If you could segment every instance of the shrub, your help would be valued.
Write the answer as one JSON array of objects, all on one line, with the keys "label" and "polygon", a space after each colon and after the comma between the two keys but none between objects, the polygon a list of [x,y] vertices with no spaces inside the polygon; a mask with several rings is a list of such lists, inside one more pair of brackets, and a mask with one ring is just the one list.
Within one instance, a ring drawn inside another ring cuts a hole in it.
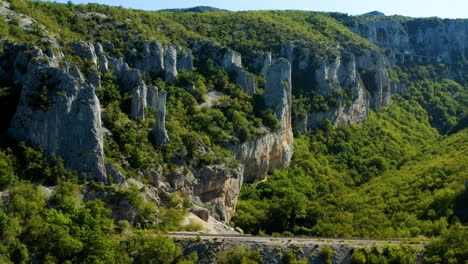
[{"label": "shrub", "polygon": [[332,262],[333,253],[333,249],[329,246],[323,246],[320,250],[320,258],[322,259],[323,263],[327,264],[331,264]]},{"label": "shrub", "polygon": [[225,251],[218,257],[217,262],[217,263],[222,264],[252,264],[261,263],[262,259],[262,255],[261,255],[259,250],[252,250],[239,247],[235,247],[229,250]]},{"label": "shrub", "polygon": [[0,150],[0,189],[2,189],[12,185],[18,181],[15,170],[14,165],[15,160],[13,155],[11,155],[11,151],[7,149],[7,152]]},{"label": "shrub", "polygon": [[351,257],[350,263],[353,264],[365,264],[366,262],[366,257],[364,253],[363,253],[359,250],[354,250]]},{"label": "shrub", "polygon": [[148,264],[168,264],[173,263],[175,259],[181,255],[181,251],[170,237],[158,235],[158,236],[140,234],[140,235],[130,239],[127,243],[128,243],[128,247],[134,258],[137,263]]}]

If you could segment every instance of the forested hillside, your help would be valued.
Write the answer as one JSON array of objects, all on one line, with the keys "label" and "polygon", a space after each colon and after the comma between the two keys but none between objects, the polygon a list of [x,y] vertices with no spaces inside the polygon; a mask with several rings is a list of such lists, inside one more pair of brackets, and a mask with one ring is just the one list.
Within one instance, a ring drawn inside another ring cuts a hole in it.
[{"label": "forested hillside", "polygon": [[[204,255],[184,254],[184,249],[162,234],[170,231],[239,232],[255,235],[309,236],[347,238],[430,239],[424,256],[426,263],[465,263],[468,259],[468,127],[468,35],[468,20],[418,19],[377,15],[352,16],[336,13],[296,11],[265,11],[231,12],[209,7],[151,12],[94,4],[80,5],[21,0],[0,0],[0,195],[0,263],[205,263]],[[352,263],[411,263],[415,252],[406,248],[352,249],[346,259]],[[212,261],[220,263],[265,263],[259,251],[233,248]],[[285,263],[316,263],[301,257],[300,251],[277,252],[278,261]],[[331,261],[332,249],[320,247],[321,262]],[[207,222],[216,223],[211,229],[204,229]]]}]

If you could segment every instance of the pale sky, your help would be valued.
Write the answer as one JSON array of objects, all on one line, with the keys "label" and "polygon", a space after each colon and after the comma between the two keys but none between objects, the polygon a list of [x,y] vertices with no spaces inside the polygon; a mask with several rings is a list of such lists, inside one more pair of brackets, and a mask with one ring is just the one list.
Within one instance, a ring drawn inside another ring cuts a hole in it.
[{"label": "pale sky", "polygon": [[[234,11],[249,10],[268,10],[291,9],[318,11],[331,11],[345,13],[352,15],[361,14],[376,10],[384,13],[387,15],[392,15],[396,14],[414,17],[428,17],[435,16],[443,18],[468,18],[468,0],[307,0],[230,0],[226,1],[216,0],[115,0],[72,0],[73,3],[79,4],[94,3],[138,9],[149,10],[156,10],[172,8],[185,8],[197,6],[210,6]],[[66,3],[68,0],[54,0],[55,2]]]}]

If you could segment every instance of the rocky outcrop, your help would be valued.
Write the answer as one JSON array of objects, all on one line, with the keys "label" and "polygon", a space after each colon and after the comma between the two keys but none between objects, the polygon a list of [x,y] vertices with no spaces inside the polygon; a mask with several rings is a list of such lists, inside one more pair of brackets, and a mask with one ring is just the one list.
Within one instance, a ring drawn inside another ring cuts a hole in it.
[{"label": "rocky outcrop", "polygon": [[253,58],[251,59],[252,63],[250,66],[254,72],[258,74],[262,74],[263,76],[267,76],[268,72],[268,70],[270,67],[272,59],[271,54],[271,52],[264,53],[262,52],[254,52],[249,56]]},{"label": "rocky outcrop", "polygon": [[254,95],[256,87],[255,86],[255,78],[253,74],[248,72],[243,69],[242,62],[242,58],[241,54],[234,51],[230,49],[223,47],[218,43],[214,41],[205,40],[201,40],[194,43],[193,48],[194,53],[201,59],[211,59],[215,65],[222,67],[229,73],[230,73],[232,81],[238,85],[243,88],[244,92],[250,95]]},{"label": "rocky outcrop", "polygon": [[338,78],[338,70],[340,69],[341,63],[340,57],[335,57],[331,63],[327,63],[325,58],[318,58],[317,65],[318,65],[315,71],[316,89],[317,93],[323,96],[326,96],[332,93],[332,89],[335,87],[340,87],[340,82]]},{"label": "rocky outcrop", "polygon": [[[24,58],[16,61],[15,67],[10,70],[17,72],[13,75],[23,85],[19,103],[8,133],[20,141],[24,141],[32,145],[40,145],[48,157],[54,153],[64,159],[66,167],[86,174],[89,179],[103,183],[107,181],[103,149],[103,137],[101,129],[101,121],[100,104],[92,85],[88,84],[76,65],[66,62],[60,62],[44,55],[40,52],[33,52],[33,57],[26,60],[28,51],[24,48],[16,52],[17,58]],[[60,64],[60,68],[55,66]]]},{"label": "rocky outcrop", "polygon": [[468,20],[417,19],[413,19],[403,22],[396,21],[389,18],[388,20],[379,20],[375,21],[371,20],[361,21],[357,20],[349,25],[350,29],[375,44],[381,47],[391,49],[396,55],[397,61],[401,63],[410,62],[417,62],[421,63],[438,62],[452,63],[454,59],[461,57],[468,57]]},{"label": "rocky outcrop", "polygon": [[135,49],[128,57],[127,61],[130,66],[146,73],[153,78],[163,77],[166,82],[174,82],[179,71],[184,70],[193,71],[193,61],[191,49],[185,49],[176,44],[174,45],[169,42],[166,50],[161,43],[153,41],[147,41],[143,43],[142,49],[137,50]]},{"label": "rocky outcrop", "polygon": [[243,181],[243,167],[238,167],[233,169],[229,168],[225,165],[214,165],[204,167],[194,172],[197,182],[193,187],[193,195],[197,197],[210,211],[211,215],[218,220],[223,222],[228,223],[234,214],[237,200]]},{"label": "rocky outcrop", "polygon": [[108,73],[109,71],[109,62],[106,56],[104,55],[100,55],[98,61],[98,65],[97,69],[101,72],[104,73]]},{"label": "rocky outcrop", "polygon": [[235,157],[244,164],[244,180],[249,181],[257,179],[263,179],[267,173],[275,169],[280,169],[288,166],[293,154],[293,138],[291,122],[292,98],[291,91],[292,87],[291,76],[291,64],[284,58],[274,60],[268,72],[267,79],[267,84],[264,93],[264,97],[265,105],[273,110],[276,117],[280,122],[280,127],[277,131],[267,134],[256,140],[228,147]]},{"label": "rocky outcrop", "polygon": [[156,121],[154,129],[152,130],[152,134],[156,144],[161,145],[166,144],[169,140],[169,139],[165,125],[166,111],[166,106],[167,92],[163,90],[158,93],[156,102],[157,112]]},{"label": "rocky outcrop", "polygon": [[291,117],[292,97],[291,64],[285,59],[281,58],[281,59],[274,60],[268,72],[267,78],[267,82],[264,93],[264,97],[265,105],[273,110],[277,119],[280,121],[280,127],[287,129],[291,127]]},{"label": "rocky outcrop", "polygon": [[101,79],[100,75],[93,71],[91,72],[89,72],[87,76],[89,83],[95,87],[96,88],[101,88]]},{"label": "rocky outcrop", "polygon": [[388,72],[390,68],[387,58],[376,49],[366,49],[349,51],[337,46],[331,52],[318,52],[308,46],[291,43],[286,43],[283,47],[281,52],[286,56],[292,57],[294,62],[292,66],[293,70],[293,84],[297,94],[314,97],[321,96],[325,101],[327,105],[326,109],[321,108],[317,105],[312,105],[312,109],[296,109],[294,116],[295,127],[302,133],[306,133],[308,129],[317,127],[325,120],[329,120],[334,125],[362,124],[366,122],[370,108],[377,109],[390,104],[392,86]]},{"label": "rocky outcrop", "polygon": [[190,168],[185,166],[181,166],[171,173],[165,179],[173,191],[183,192],[190,197],[194,205],[192,211],[197,215],[206,221],[210,216],[221,222],[228,223],[233,216],[235,211],[236,202],[243,182],[244,171],[242,166],[238,166],[231,168],[224,164],[205,166],[201,168]]},{"label": "rocky outcrop", "polygon": [[382,107],[390,105],[392,86],[389,75],[389,65],[385,56],[376,51],[365,51],[356,57],[356,66],[366,89],[370,94],[370,107],[377,110]]},{"label": "rocky outcrop", "polygon": [[294,64],[294,59],[295,59],[294,55],[295,49],[296,48],[294,43],[292,42],[287,42],[286,44],[281,47],[281,52],[280,50],[281,56],[282,56],[286,58],[292,64]]},{"label": "rocky outcrop", "polygon": [[209,220],[210,212],[208,209],[195,205],[193,205],[191,209],[191,212],[206,222]]},{"label": "rocky outcrop", "polygon": [[[331,105],[327,111],[314,111],[305,115],[307,127],[317,127],[326,119],[330,121],[335,125],[341,124],[345,125],[356,124],[363,124],[367,119],[369,108],[369,99],[362,86],[360,76],[357,69],[356,60],[353,54],[345,53],[340,56],[334,57],[329,64],[322,58],[317,59],[318,68],[315,70],[316,88],[317,93],[323,96],[330,95],[335,88],[342,95],[336,99],[335,105]],[[346,95],[351,98],[343,98],[343,95]]]},{"label": "rocky outcrop", "polygon": [[367,120],[369,112],[369,99],[365,92],[363,88],[359,88],[354,91],[358,94],[353,95],[354,99],[351,105],[347,104],[341,100],[339,100],[338,105],[333,107],[326,111],[315,111],[308,113],[301,117],[297,117],[298,126],[301,133],[306,133],[309,128],[319,127],[323,122],[325,120],[329,120],[332,124],[337,125],[339,124],[344,125],[358,124],[360,125],[364,124]]},{"label": "rocky outcrop", "polygon": [[235,83],[242,87],[243,87],[245,93],[252,96],[255,94],[256,87],[255,86],[255,76],[251,73],[245,71],[241,68],[235,68],[233,72],[236,76],[235,79]]},{"label": "rocky outcrop", "polygon": [[112,182],[115,184],[120,185],[127,185],[126,180],[122,173],[111,163],[109,162],[105,164],[108,177],[112,178]]},{"label": "rocky outcrop", "polygon": [[119,80],[124,91],[133,91],[136,87],[145,86],[140,73],[140,70],[134,69],[128,69],[128,66],[123,66],[123,68],[120,72],[115,74],[118,80]]},{"label": "rocky outcrop", "polygon": [[165,71],[165,81],[171,83],[175,81],[178,74],[177,69],[177,54],[176,49],[171,46],[167,49],[164,59]]},{"label": "rocky outcrop", "polygon": [[131,103],[131,117],[135,119],[140,119],[144,120],[145,118],[145,110],[147,103],[147,87],[143,85],[144,86],[139,86],[135,87],[133,91],[133,95]]},{"label": "rocky outcrop", "polygon": [[72,49],[75,51],[78,56],[86,60],[91,61],[96,67],[97,62],[97,58],[94,45],[91,44],[87,42],[79,41],[81,42],[73,42],[71,45]]},{"label": "rocky outcrop", "polygon": [[154,77],[163,76],[165,67],[164,58],[165,52],[163,46],[158,42],[150,41],[152,42],[148,41],[143,44],[143,51],[139,54],[134,54],[133,60],[131,60],[131,65],[135,68],[139,69],[142,71],[147,72],[150,76]]},{"label": "rocky outcrop", "polygon": [[155,86],[148,86],[147,89],[147,93],[146,104],[151,107],[154,111],[157,111],[158,107],[158,93],[159,95],[158,88]]},{"label": "rocky outcrop", "polygon": [[190,49],[184,49],[177,45],[176,47],[177,51],[177,69],[178,71],[183,70],[193,71],[193,62],[192,53]]}]

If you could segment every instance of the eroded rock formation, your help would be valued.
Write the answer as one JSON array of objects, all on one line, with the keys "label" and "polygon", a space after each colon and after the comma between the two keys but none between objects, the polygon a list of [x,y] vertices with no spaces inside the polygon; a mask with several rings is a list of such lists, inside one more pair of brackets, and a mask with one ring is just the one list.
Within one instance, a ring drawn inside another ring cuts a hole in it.
[{"label": "eroded rock formation", "polygon": [[253,74],[248,72],[243,69],[242,62],[242,58],[241,54],[229,49],[222,46],[218,43],[214,41],[204,40],[200,40],[193,45],[193,49],[197,56],[202,59],[211,59],[215,65],[222,67],[231,74],[233,81],[238,85],[243,88],[244,92],[250,95],[254,95],[256,89],[255,84],[255,78]]},{"label": "eroded rock formation", "polygon": [[167,92],[163,90],[158,92],[156,103],[157,109],[157,113],[155,126],[152,132],[153,137],[157,144],[160,145],[167,143],[169,140],[165,124],[166,112],[166,108]]},{"label": "eroded rock formation", "polygon": [[390,19],[375,21],[371,20],[361,21],[356,21],[349,26],[351,30],[379,46],[383,48],[388,48],[392,50],[400,63],[409,62],[431,62],[440,62],[451,63],[456,59],[462,57],[467,57],[468,43],[468,21],[464,20],[435,20],[431,23],[421,19],[414,19],[403,22],[396,21]]},{"label": "eroded rock formation", "polygon": [[176,49],[171,46],[167,49],[164,59],[165,71],[165,81],[171,83],[175,81],[178,73],[177,70],[177,54]]},{"label": "eroded rock formation", "polygon": [[291,74],[291,65],[286,59],[282,58],[273,61],[272,65],[268,68],[267,83],[264,94],[265,105],[273,110],[276,117],[280,122],[280,127],[277,131],[268,134],[256,140],[240,144],[230,147],[232,154],[245,165],[244,177],[246,181],[251,181],[257,179],[263,179],[267,173],[275,169],[280,169],[288,166],[293,154],[293,138],[291,122],[292,98],[291,91],[292,87]]},{"label": "eroded rock formation", "polygon": [[[64,159],[66,167],[86,174],[88,178],[103,183],[107,182],[103,148],[103,137],[101,127],[101,121],[100,104],[92,85],[87,82],[77,66],[68,62],[61,62],[54,58],[43,55],[39,48],[34,49],[38,52],[29,53],[25,48],[17,46],[10,50],[17,59],[11,74],[23,86],[18,107],[10,125],[9,133],[20,141],[24,141],[32,145],[40,145],[48,156],[54,153]],[[30,59],[26,54],[33,54]],[[88,46],[91,51],[93,46]]]}]

